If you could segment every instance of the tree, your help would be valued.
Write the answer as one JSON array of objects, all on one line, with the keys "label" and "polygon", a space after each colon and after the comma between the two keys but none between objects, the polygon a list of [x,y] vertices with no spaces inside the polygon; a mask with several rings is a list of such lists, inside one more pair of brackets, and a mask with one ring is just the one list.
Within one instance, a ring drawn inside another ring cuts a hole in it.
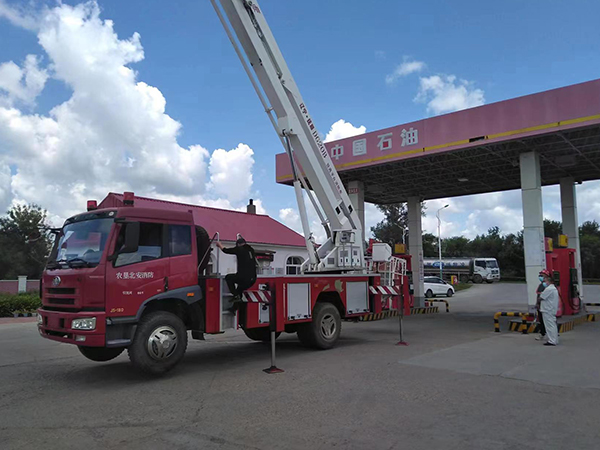
[{"label": "tree", "polygon": [[[393,248],[396,243],[408,243],[408,207],[406,203],[395,203],[387,205],[377,205],[377,207],[384,215],[384,219],[375,226],[370,228],[376,240],[387,243]],[[425,205],[421,204],[421,214],[425,216]],[[403,234],[406,230],[405,238],[403,240]]]},{"label": "tree", "polygon": [[446,238],[442,240],[442,248],[444,256],[449,257],[464,257],[469,255],[470,251],[469,247],[470,242],[468,238],[461,236],[456,236],[454,237]]},{"label": "tree", "polygon": [[29,278],[40,278],[50,249],[49,227],[46,222],[47,212],[35,204],[14,206],[8,211],[6,216],[0,219],[0,278],[7,279],[15,279],[20,275],[25,275]]},{"label": "tree", "polygon": [[430,258],[438,256],[437,243],[437,237],[430,233],[425,233],[422,235],[423,249],[423,253],[424,257]]},{"label": "tree", "polygon": [[583,278],[591,278],[596,279],[600,278],[600,225],[595,221],[587,221],[582,224],[579,229],[580,237],[580,246],[581,256],[582,274]]},{"label": "tree", "polygon": [[562,221],[556,221],[544,219],[543,223],[544,227],[544,233],[545,237],[553,239],[553,243],[555,246],[558,242],[558,236],[563,234],[562,229]]}]

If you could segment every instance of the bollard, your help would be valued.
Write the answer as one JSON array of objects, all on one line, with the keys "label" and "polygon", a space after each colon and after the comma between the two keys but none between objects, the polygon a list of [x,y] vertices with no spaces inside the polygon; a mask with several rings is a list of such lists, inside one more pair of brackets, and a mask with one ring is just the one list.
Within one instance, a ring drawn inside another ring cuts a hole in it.
[{"label": "bollard", "polygon": [[529,314],[530,313],[512,312],[498,312],[494,314],[494,331],[496,332],[500,332],[499,320],[499,317],[519,317],[528,316]]},{"label": "bollard", "polygon": [[404,306],[405,308],[404,302],[405,300],[403,290],[400,296],[400,300],[399,311],[398,318],[399,316],[399,335],[400,339],[398,343],[395,345],[400,346],[409,346],[408,342],[405,342],[403,338],[403,328]]}]

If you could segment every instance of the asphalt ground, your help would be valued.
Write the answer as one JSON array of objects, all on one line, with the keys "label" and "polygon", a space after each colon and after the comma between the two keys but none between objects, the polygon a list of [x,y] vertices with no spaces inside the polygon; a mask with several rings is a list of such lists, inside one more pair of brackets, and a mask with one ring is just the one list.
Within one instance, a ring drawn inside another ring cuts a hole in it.
[{"label": "asphalt ground", "polygon": [[[210,337],[204,342],[191,340],[183,363],[162,379],[142,377],[132,369],[125,354],[108,363],[94,363],[83,358],[75,347],[41,339],[33,322],[0,323],[0,449],[271,449],[275,448],[404,449],[600,449],[600,323],[586,323],[562,335],[560,347],[545,347],[532,336],[512,332],[494,333],[492,314],[502,310],[525,310],[525,284],[476,285],[451,299],[451,312],[405,318],[406,347],[394,346],[398,339],[398,321],[394,318],[376,322],[344,323],[340,345],[329,351],[305,350],[292,335],[282,335],[278,342],[278,364],[286,373],[268,376],[261,371],[270,364],[268,346],[250,341],[238,331]],[[586,302],[600,301],[600,286],[586,286]]]}]

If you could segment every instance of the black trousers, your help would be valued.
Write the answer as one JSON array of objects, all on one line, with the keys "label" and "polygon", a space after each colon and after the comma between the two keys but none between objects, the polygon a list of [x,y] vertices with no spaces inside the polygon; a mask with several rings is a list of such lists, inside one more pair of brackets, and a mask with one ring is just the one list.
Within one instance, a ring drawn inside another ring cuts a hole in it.
[{"label": "black trousers", "polygon": [[255,283],[256,279],[255,277],[249,277],[241,275],[236,273],[237,274],[230,274],[226,275],[225,279],[231,293],[235,296],[241,296],[244,291],[249,288]]},{"label": "black trousers", "polygon": [[546,335],[546,330],[543,318],[543,315],[539,310],[537,315],[540,327],[540,329],[539,330],[541,335],[544,336]]}]

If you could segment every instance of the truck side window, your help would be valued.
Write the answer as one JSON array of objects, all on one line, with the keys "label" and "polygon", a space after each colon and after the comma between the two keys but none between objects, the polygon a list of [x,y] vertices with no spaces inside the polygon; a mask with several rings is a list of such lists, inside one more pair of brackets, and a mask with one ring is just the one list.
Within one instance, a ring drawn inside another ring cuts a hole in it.
[{"label": "truck side window", "polygon": [[192,253],[191,227],[188,225],[169,225],[169,256],[188,255]]},{"label": "truck side window", "polygon": [[485,269],[486,268],[486,264],[485,261],[481,260],[476,260],[475,262],[475,266],[481,267]]},{"label": "truck side window", "polygon": [[[139,247],[137,253],[131,253],[119,254],[115,262],[115,267],[117,267],[160,258],[163,256],[162,251],[162,224],[152,223],[142,223],[140,225],[140,230]],[[124,241],[125,231],[127,225],[123,224],[117,242],[117,246],[120,247]]]}]

